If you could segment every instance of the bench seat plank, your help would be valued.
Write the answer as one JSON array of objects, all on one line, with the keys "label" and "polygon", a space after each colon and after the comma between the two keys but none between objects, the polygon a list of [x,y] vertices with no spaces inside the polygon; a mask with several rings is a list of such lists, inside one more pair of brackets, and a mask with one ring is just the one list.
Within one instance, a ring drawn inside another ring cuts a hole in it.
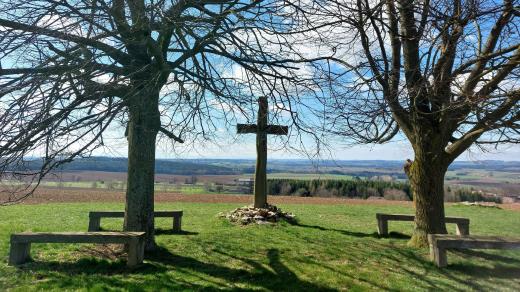
[{"label": "bench seat plank", "polygon": [[459,236],[443,234],[435,234],[431,239],[436,241],[437,246],[445,248],[479,249],[511,249],[520,248],[520,238],[516,238],[497,236]]},{"label": "bench seat plank", "polygon": [[[376,213],[376,217],[378,225],[378,233],[383,236],[388,235],[388,221],[415,221],[415,215],[405,214],[392,214]],[[469,235],[469,227],[470,221],[468,218],[456,217],[445,217],[445,223],[449,223],[458,225],[456,230],[458,235]]]},{"label": "bench seat plank", "polygon": [[30,249],[32,243],[87,243],[106,244],[110,243],[117,244],[126,244],[128,248],[128,255],[127,264],[130,268],[143,262],[144,254],[145,236],[145,232],[25,232],[11,235],[11,242],[9,258],[9,265],[19,265],[24,263],[30,259]]},{"label": "bench seat plank", "polygon": [[[387,214],[377,213],[376,216],[379,219],[387,220],[392,221],[414,221],[415,217],[415,215],[403,214]],[[458,217],[445,217],[445,222],[448,223],[453,223],[466,222],[470,223],[468,218]]]},{"label": "bench seat plank", "polygon": [[[89,211],[89,224],[88,231],[90,232],[99,231],[100,229],[101,218],[124,218],[124,211]],[[173,225],[172,227],[175,232],[180,232],[182,228],[181,228],[183,212],[182,210],[177,210],[175,211],[154,211],[154,218],[165,217],[173,218]]]},{"label": "bench seat plank", "polygon": [[132,237],[138,238],[142,236],[145,232],[24,232],[24,233],[11,234],[11,241],[16,242],[25,243],[29,242],[34,243],[75,243],[79,242],[86,243],[122,243],[120,244],[128,243]]},{"label": "bench seat plank", "polygon": [[458,236],[442,234],[429,234],[428,239],[430,247],[430,254],[431,258],[438,267],[443,267],[447,266],[447,257],[446,250],[449,249],[520,249],[520,238],[516,238],[497,236]]},{"label": "bench seat plank", "polygon": [[[125,217],[124,216],[124,211],[91,211],[90,210],[89,215],[95,217],[117,218]],[[183,215],[183,211],[154,211],[154,217],[176,217],[181,216]]]}]

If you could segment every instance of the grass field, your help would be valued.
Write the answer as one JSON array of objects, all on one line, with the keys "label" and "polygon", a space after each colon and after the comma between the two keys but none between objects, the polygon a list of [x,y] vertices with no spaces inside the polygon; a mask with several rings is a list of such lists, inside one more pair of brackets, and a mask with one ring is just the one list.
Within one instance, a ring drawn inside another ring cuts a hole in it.
[{"label": "grass field", "polygon": [[[220,212],[228,211],[240,205],[199,203],[157,204],[156,210],[184,209],[183,234],[172,234],[168,232],[171,222],[162,218],[157,220],[159,231],[157,239],[160,248],[156,253],[147,255],[143,267],[128,271],[123,260],[112,261],[92,254],[102,253],[110,257],[109,249],[94,245],[34,244],[32,250],[34,261],[19,268],[6,266],[9,244],[9,234],[24,231],[83,231],[87,229],[88,210],[104,210],[123,209],[123,205],[118,203],[57,204],[19,205],[0,208],[0,291],[11,289],[21,291],[48,289],[61,290],[162,290],[166,291],[193,290],[320,291],[350,290],[355,291],[390,290],[443,290],[447,291],[474,290],[520,291],[520,251],[461,251],[448,253],[449,268],[440,270],[428,261],[428,249],[407,248],[406,243],[412,230],[411,223],[390,223],[390,230],[398,232],[387,238],[377,238],[376,231],[375,212],[411,213],[411,208],[396,206],[346,205],[280,205],[285,210],[294,212],[300,220],[295,226],[285,223],[274,226],[261,225],[244,227],[232,225],[216,216]],[[446,215],[470,217],[472,234],[489,235],[520,236],[520,212],[478,207],[449,206]],[[101,225],[107,229],[118,229],[123,221],[116,219],[108,219]],[[454,232],[454,226],[449,226],[450,232]]]}]

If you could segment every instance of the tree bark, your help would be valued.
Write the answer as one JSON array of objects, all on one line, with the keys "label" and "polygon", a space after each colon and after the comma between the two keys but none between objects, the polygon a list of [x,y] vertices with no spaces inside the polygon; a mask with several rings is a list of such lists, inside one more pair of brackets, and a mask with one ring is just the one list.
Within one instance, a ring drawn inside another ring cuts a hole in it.
[{"label": "tree bark", "polygon": [[411,239],[408,245],[416,247],[423,247],[428,246],[427,234],[443,234],[447,233],[445,223],[444,200],[444,179],[447,168],[446,164],[435,158],[442,155],[431,155],[430,151],[428,155],[422,156],[416,154],[415,159],[408,169],[407,174],[409,177],[414,200],[415,212],[415,228]]},{"label": "tree bark", "polygon": [[129,100],[129,122],[127,135],[128,141],[128,171],[124,227],[124,231],[142,231],[146,232],[146,238],[145,249],[148,251],[155,249],[156,245],[154,239],[154,185],[155,163],[155,148],[156,138],[160,124],[160,118],[158,108],[158,93],[150,93],[137,96]]}]

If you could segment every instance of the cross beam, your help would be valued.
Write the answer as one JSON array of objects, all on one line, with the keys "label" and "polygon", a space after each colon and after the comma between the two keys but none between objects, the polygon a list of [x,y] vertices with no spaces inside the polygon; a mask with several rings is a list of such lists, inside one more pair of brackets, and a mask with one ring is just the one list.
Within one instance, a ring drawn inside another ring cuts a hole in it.
[{"label": "cross beam", "polygon": [[[288,133],[288,126],[274,125],[267,125],[263,130],[266,134],[281,135],[287,135]],[[237,124],[237,133],[240,134],[255,133],[262,132],[262,130],[258,131],[258,126],[254,124]]]},{"label": "cross beam", "polygon": [[258,99],[259,107],[257,124],[237,124],[237,133],[239,134],[256,133],[257,159],[256,163],[254,187],[254,195],[255,199],[254,204],[254,208],[263,208],[267,206],[267,180],[266,175],[267,153],[267,134],[280,135],[288,135],[288,127],[279,125],[268,125],[268,102],[267,97],[263,96]]}]

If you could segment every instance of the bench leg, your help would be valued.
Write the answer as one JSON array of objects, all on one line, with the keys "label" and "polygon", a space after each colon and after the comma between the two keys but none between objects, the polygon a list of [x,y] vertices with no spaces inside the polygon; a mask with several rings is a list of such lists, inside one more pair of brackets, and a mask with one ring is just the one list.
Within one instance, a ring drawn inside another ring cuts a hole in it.
[{"label": "bench leg", "polygon": [[381,236],[387,236],[388,234],[388,220],[378,219],[378,234]]},{"label": "bench leg", "polygon": [[447,258],[446,249],[437,247],[432,244],[430,244],[430,255],[431,259],[437,267],[443,268],[442,267],[447,267]]},{"label": "bench leg", "polygon": [[469,224],[457,224],[456,227],[456,231],[457,235],[460,235],[465,236],[469,235]]},{"label": "bench leg", "polygon": [[88,231],[91,232],[99,231],[100,229],[100,217],[89,217],[89,224]]},{"label": "bench leg", "polygon": [[181,228],[182,216],[177,216],[179,217],[174,217],[173,220],[173,231],[176,232],[180,232],[181,230]]},{"label": "bench leg", "polygon": [[19,265],[24,263],[30,259],[30,250],[31,244],[29,243],[15,243],[11,242],[9,260],[8,264],[12,266]]},{"label": "bench leg", "polygon": [[128,253],[127,266],[130,267],[134,267],[140,264],[142,264],[144,257],[144,240],[132,240],[128,246]]},{"label": "bench leg", "polygon": [[145,250],[145,240],[143,239],[144,240],[139,240],[138,249],[138,263],[141,264],[143,263]]}]

